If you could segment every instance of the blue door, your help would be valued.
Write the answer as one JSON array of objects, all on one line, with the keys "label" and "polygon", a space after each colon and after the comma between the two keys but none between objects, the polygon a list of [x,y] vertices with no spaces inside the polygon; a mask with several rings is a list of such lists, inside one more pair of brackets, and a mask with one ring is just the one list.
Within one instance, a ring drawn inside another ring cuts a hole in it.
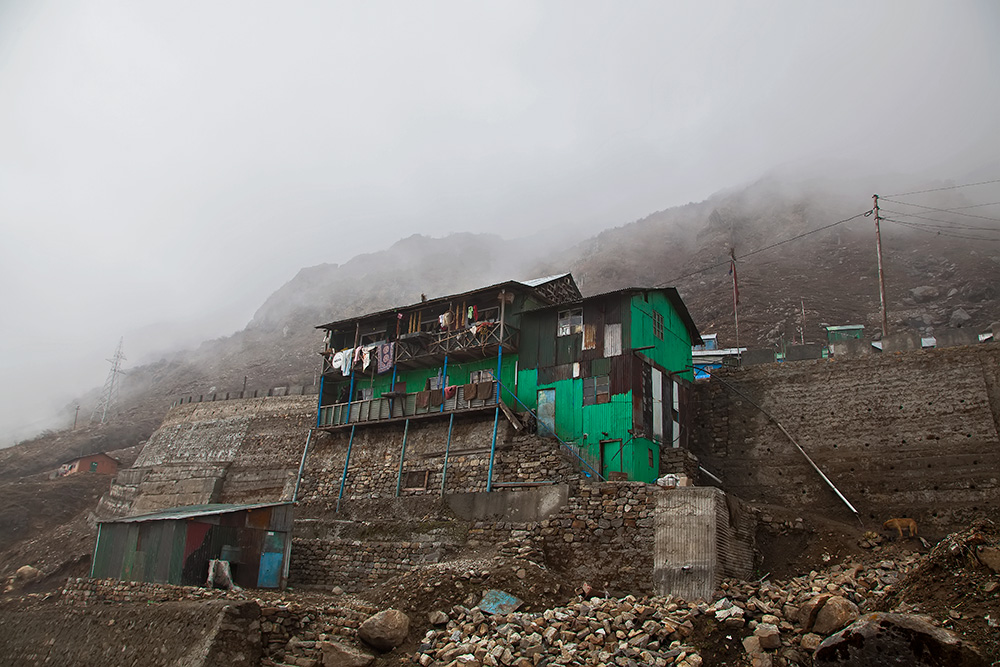
[{"label": "blue door", "polygon": [[538,435],[551,435],[555,433],[555,388],[550,389],[540,389],[537,393],[537,408],[538,430]]},{"label": "blue door", "polygon": [[261,588],[279,588],[281,579],[284,550],[284,533],[268,531],[265,540],[264,547],[261,556],[257,586]]}]

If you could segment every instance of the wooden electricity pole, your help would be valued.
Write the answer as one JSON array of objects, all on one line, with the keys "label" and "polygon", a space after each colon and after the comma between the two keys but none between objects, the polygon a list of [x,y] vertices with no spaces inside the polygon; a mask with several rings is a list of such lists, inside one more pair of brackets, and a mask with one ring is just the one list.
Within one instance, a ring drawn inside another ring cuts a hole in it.
[{"label": "wooden electricity pole", "polygon": [[888,335],[888,331],[886,307],[885,283],[884,278],[882,250],[880,232],[879,195],[873,194],[874,208],[874,220],[876,236],[876,243],[878,267],[879,286],[879,290],[881,309],[881,315],[882,337],[884,340]]}]

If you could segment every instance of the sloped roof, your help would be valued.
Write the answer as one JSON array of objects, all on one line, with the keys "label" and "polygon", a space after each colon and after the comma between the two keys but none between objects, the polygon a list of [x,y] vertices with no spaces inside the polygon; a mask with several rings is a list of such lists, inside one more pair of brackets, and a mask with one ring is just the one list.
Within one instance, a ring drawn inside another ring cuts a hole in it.
[{"label": "sloped roof", "polygon": [[107,520],[100,523],[122,523],[141,522],[159,520],[171,520],[184,519],[242,511],[289,505],[294,504],[290,502],[272,502],[270,503],[246,504],[206,504],[186,506],[171,508],[152,513]]},{"label": "sloped roof", "polygon": [[361,321],[381,319],[399,312],[429,307],[468,297],[479,293],[502,289],[514,289],[524,292],[529,292],[548,302],[545,296],[537,292],[536,288],[571,275],[570,272],[556,275],[522,281],[511,280],[459,293],[446,295],[425,301],[416,302],[409,305],[390,308],[354,317],[346,318],[316,326],[317,329],[336,329],[348,324]]}]

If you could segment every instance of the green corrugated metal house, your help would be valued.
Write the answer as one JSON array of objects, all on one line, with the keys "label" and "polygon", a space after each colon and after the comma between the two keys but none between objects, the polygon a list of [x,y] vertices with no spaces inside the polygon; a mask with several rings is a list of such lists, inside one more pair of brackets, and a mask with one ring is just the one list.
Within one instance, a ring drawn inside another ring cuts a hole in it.
[{"label": "green corrugated metal house", "polygon": [[569,273],[526,282],[514,281],[320,326],[327,331],[317,427],[326,430],[489,410],[530,411],[537,419],[540,431],[556,435],[605,477],[653,482],[659,474],[660,448],[685,445],[685,386],[691,379],[691,346],[702,341],[677,291],[672,288],[634,288],[583,298]]},{"label": "green corrugated metal house", "polygon": [[209,561],[215,559],[230,561],[234,582],[243,588],[284,588],[290,551],[293,516],[293,503],[282,502],[245,505],[215,504],[179,507],[153,513],[100,522],[90,577],[180,585],[205,585]]},{"label": "green corrugated metal house", "polygon": [[687,446],[687,384],[692,380],[691,345],[703,342],[678,292],[672,288],[630,288],[531,311],[523,315],[517,391],[519,401],[537,413],[541,431],[551,431],[571,445],[605,477],[651,482],[659,476],[660,449]]}]

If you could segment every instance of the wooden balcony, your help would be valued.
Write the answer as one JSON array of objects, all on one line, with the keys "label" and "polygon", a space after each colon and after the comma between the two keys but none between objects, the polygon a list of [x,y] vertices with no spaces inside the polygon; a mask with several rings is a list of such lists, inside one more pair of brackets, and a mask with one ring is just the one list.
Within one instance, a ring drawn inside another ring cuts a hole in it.
[{"label": "wooden balcony", "polygon": [[[437,405],[433,404],[432,392],[402,393],[395,396],[383,396],[378,398],[321,406],[319,413],[318,427],[331,430],[356,425],[379,423],[387,423],[416,418],[426,418],[454,413],[472,412],[497,406],[498,382],[486,382],[472,385],[460,385],[456,387],[454,395],[450,398],[443,395],[441,403]],[[475,387],[475,395],[466,398],[466,387]]]},{"label": "wooden balcony", "polygon": [[[396,342],[395,353],[397,366],[402,369],[409,369],[441,364],[446,356],[456,362],[477,360],[496,356],[501,341],[499,324],[494,322],[478,322],[473,325],[457,330],[435,332],[421,331],[401,335]],[[505,325],[503,332],[503,346],[505,352],[516,352],[519,340],[519,329]],[[323,374],[338,371],[332,367],[331,361],[336,350],[329,349],[324,352]],[[353,367],[356,372],[371,372],[371,367],[364,371],[362,362],[358,361]]]}]

